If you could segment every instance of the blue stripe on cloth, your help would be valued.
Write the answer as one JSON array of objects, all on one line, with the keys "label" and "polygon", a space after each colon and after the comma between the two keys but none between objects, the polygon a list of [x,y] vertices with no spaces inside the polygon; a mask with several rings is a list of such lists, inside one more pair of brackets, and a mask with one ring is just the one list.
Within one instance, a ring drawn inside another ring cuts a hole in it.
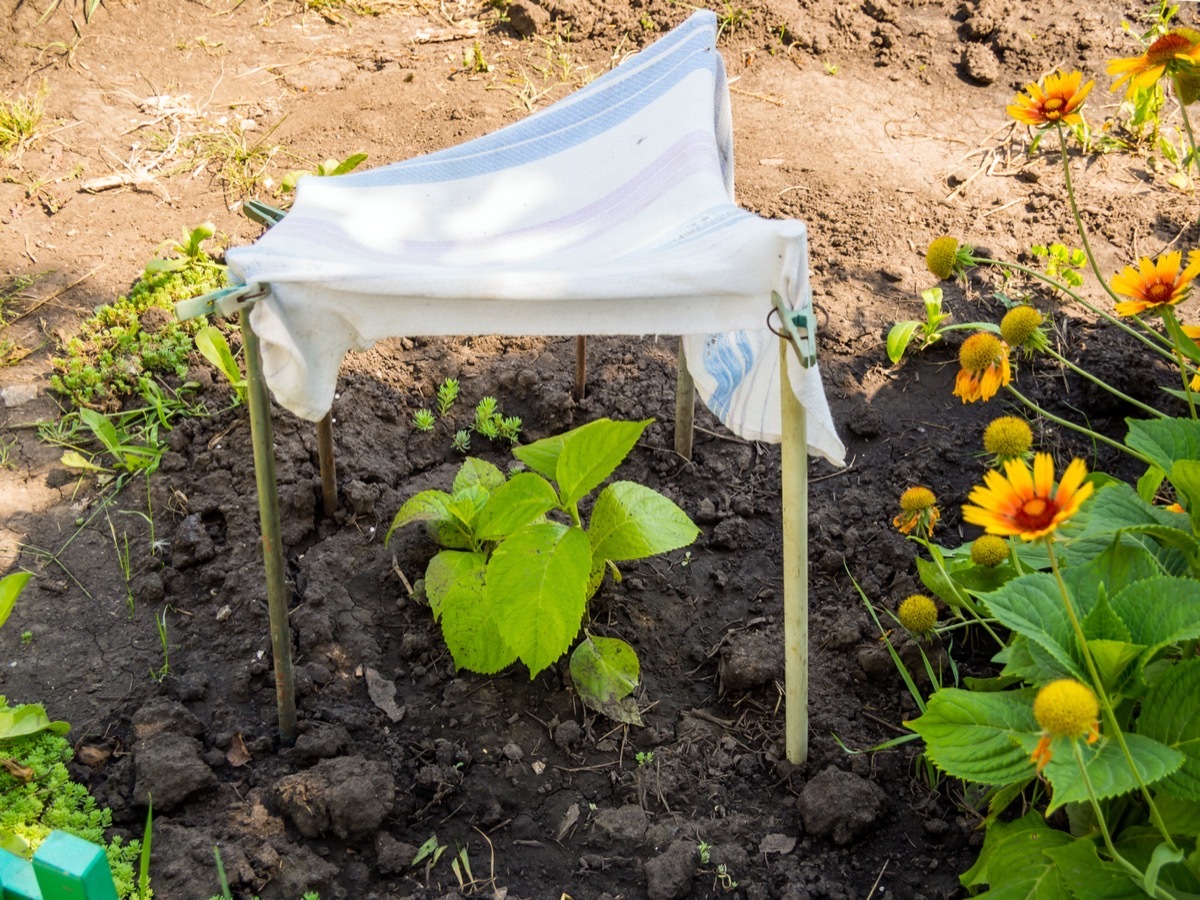
[{"label": "blue stripe on cloth", "polygon": [[744,331],[711,335],[704,345],[703,364],[704,370],[714,378],[716,385],[708,401],[709,408],[724,422],[729,416],[735,392],[754,364],[754,351]]},{"label": "blue stripe on cloth", "polygon": [[[638,63],[630,73],[623,67],[610,71],[579,91],[560,102],[514,124],[464,144],[369,171],[341,176],[339,186],[360,188],[454,180],[493,173],[561,152],[598,136],[644,109],[693,72],[704,70],[715,73],[723,64],[715,50],[715,15],[698,13],[668,36],[679,40],[662,39],[625,64]],[[683,43],[695,45],[689,52],[661,60],[657,58]],[[644,62],[645,55],[651,55],[651,65]]]}]

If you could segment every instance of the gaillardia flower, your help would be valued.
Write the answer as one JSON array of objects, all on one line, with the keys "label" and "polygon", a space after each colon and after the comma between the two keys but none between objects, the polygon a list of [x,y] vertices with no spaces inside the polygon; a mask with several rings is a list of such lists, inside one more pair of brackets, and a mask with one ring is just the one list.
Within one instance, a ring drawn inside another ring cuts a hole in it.
[{"label": "gaillardia flower", "polygon": [[1200,33],[1188,28],[1176,28],[1154,41],[1141,56],[1111,60],[1106,67],[1107,74],[1120,76],[1109,89],[1113,92],[1127,83],[1126,97],[1130,96],[1140,88],[1150,87],[1169,71],[1172,75],[1181,67],[1197,61],[1200,56]]},{"label": "gaillardia flower", "polygon": [[994,457],[997,465],[1012,459],[1025,459],[1029,457],[1033,441],[1032,431],[1026,420],[1013,416],[1002,416],[989,423],[984,432],[983,445],[986,452]]},{"label": "gaillardia flower", "polygon": [[[1185,335],[1195,343],[1200,344],[1200,326],[1194,325],[1182,325],[1181,329]],[[1200,391],[1200,373],[1196,373],[1193,377],[1189,387],[1193,391]]]},{"label": "gaillardia flower", "polygon": [[966,269],[977,264],[977,260],[973,257],[974,247],[960,243],[955,237],[945,235],[934,239],[928,246],[926,253],[926,262],[928,270],[940,280],[947,280],[964,273]]},{"label": "gaillardia flower", "polygon": [[1130,265],[1112,278],[1111,287],[1114,292],[1130,299],[1116,304],[1114,308],[1119,315],[1130,316],[1148,312],[1160,312],[1183,301],[1188,295],[1192,282],[1200,271],[1200,254],[1192,253],[1188,266],[1181,271],[1182,254],[1179,250],[1162,255],[1153,261],[1146,257],[1140,258],[1137,271]]},{"label": "gaillardia flower", "polygon": [[997,567],[1009,558],[1010,552],[1007,542],[1003,539],[994,535],[983,535],[971,543],[970,558],[974,564],[991,568]]},{"label": "gaillardia flower", "polygon": [[1043,326],[1044,316],[1032,306],[1020,305],[1009,310],[1002,319],[1000,326],[1001,337],[1012,348],[1021,350],[1028,356],[1038,352],[1044,352],[1050,345]]},{"label": "gaillardia flower", "polygon": [[988,401],[1001,387],[1011,382],[1011,370],[1008,355],[1008,347],[996,336],[988,332],[979,332],[967,338],[960,349],[959,357],[962,368],[956,378],[954,395],[962,398],[963,403],[979,400]]},{"label": "gaillardia flower", "polygon": [[1031,757],[1039,773],[1051,759],[1051,743],[1054,738],[1078,739],[1085,736],[1089,744],[1095,743],[1099,736],[1099,702],[1092,688],[1074,679],[1064,678],[1052,682],[1042,687],[1035,698],[1033,706],[1034,718],[1044,731]]},{"label": "gaillardia flower", "polygon": [[1058,71],[1045,77],[1045,88],[1035,82],[1026,85],[1026,93],[1015,96],[1012,104],[1006,107],[1008,114],[1018,121],[1031,126],[1040,127],[1058,124],[1073,125],[1082,123],[1082,117],[1078,111],[1094,84],[1091,80],[1081,87],[1082,73],[1076,70],[1067,76]]},{"label": "gaillardia flower", "polygon": [[925,635],[932,631],[937,624],[938,612],[936,605],[930,597],[920,594],[914,594],[903,600],[897,610],[897,617],[901,625],[909,632],[916,635]]},{"label": "gaillardia flower", "polygon": [[893,524],[902,534],[909,534],[915,530],[919,536],[929,537],[941,516],[936,504],[936,497],[930,489],[922,486],[913,486],[904,491],[900,499],[901,513],[894,518]]},{"label": "gaillardia flower", "polygon": [[1037,453],[1032,470],[1024,460],[1012,460],[1004,463],[1004,476],[994,470],[985,473],[984,486],[975,486],[968,497],[970,504],[963,506],[963,521],[984,527],[989,534],[1004,536],[1018,536],[1028,541],[1050,534],[1077,513],[1085,500],[1093,494],[1094,486],[1083,482],[1087,475],[1086,463],[1079,459],[1072,460],[1056,488],[1054,481],[1054,465],[1052,457],[1046,453]]}]

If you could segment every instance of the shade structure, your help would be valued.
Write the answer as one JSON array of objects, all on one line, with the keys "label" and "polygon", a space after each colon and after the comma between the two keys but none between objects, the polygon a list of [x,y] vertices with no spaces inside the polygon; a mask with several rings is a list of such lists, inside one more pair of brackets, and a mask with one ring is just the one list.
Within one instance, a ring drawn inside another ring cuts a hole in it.
[{"label": "shade structure", "polygon": [[[769,220],[739,209],[733,201],[732,124],[723,62],[716,48],[716,16],[702,10],[652,45],[565,99],[515,124],[459,146],[365,172],[334,178],[302,178],[292,211],[256,243],[227,252],[232,276],[267,290],[250,315],[261,344],[265,378],[279,404],[314,422],[329,412],[343,354],[391,336],[499,334],[504,335],[682,334],[689,368],[703,402],[734,432],[749,439],[778,442],[781,437],[779,355],[767,323],[773,293],[812,322],[806,227],[798,220]],[[807,414],[807,449],[837,464],[845,457],[827,406],[818,366],[791,359],[791,383]]]}]

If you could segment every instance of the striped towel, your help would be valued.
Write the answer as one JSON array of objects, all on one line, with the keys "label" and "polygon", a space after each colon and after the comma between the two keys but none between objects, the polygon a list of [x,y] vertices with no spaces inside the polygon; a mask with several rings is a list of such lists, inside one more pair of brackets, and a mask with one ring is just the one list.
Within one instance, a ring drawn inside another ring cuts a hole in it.
[{"label": "striped towel", "polygon": [[[781,432],[777,340],[765,326],[775,290],[791,309],[811,311],[806,228],[799,220],[764,220],[733,204],[732,123],[723,63],[716,47],[716,18],[702,10],[652,45],[567,98],[513,125],[459,146],[377,169],[333,178],[302,178],[292,211],[253,245],[227,251],[231,274],[245,283],[269,285],[269,294],[252,308],[251,324],[261,341],[266,379],[278,402],[301,417],[317,421],[330,409],[342,356],[389,336],[680,334],[698,393],[723,423],[745,439],[779,441]],[[818,367],[803,368],[792,358],[791,381],[807,412],[809,450],[839,464],[845,456],[827,405]]]}]

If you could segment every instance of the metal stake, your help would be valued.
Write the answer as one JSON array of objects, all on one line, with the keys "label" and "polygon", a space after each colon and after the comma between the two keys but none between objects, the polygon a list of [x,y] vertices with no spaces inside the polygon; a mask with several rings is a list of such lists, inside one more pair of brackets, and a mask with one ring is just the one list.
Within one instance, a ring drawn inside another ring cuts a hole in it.
[{"label": "metal stake", "polygon": [[284,568],[270,403],[263,374],[258,340],[249,322],[249,309],[241,312],[241,323],[248,387],[248,399],[262,535],[262,545],[267,585],[271,639],[274,665],[280,737],[285,746],[293,745],[296,735],[296,707]]},{"label": "metal stake", "polygon": [[808,753],[808,471],[806,424],[806,411],[793,392],[788,373],[789,340],[780,339],[780,381],[782,398],[782,503],[785,666],[785,714],[786,754],[790,763],[800,764],[806,761]]}]

